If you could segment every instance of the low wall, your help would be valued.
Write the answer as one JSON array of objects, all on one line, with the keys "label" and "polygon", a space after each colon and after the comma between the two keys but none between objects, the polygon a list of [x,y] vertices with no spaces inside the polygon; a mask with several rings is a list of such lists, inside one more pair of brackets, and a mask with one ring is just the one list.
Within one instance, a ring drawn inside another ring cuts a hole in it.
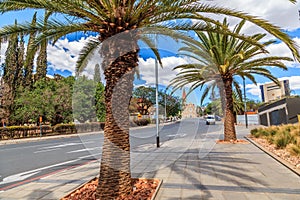
[{"label": "low wall", "polygon": [[[258,114],[250,114],[252,115],[247,115],[247,119],[248,125],[259,125],[259,118]],[[245,115],[237,115],[237,124],[246,124],[245,121]]]}]

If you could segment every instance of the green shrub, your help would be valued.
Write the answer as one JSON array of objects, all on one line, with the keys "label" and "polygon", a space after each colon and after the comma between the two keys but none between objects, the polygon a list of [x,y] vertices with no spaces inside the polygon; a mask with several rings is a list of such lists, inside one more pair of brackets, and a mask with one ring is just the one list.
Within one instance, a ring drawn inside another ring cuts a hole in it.
[{"label": "green shrub", "polygon": [[259,129],[255,128],[250,131],[251,135],[252,135],[256,137],[257,135],[258,130]]},{"label": "green shrub", "polygon": [[[7,127],[1,127],[0,130],[0,139],[4,140],[7,139],[15,139],[31,137],[35,137],[40,136],[40,126],[9,126]],[[52,130],[51,126],[47,125],[43,125],[42,128],[42,134],[44,135],[52,132]]]},{"label": "green shrub", "polygon": [[277,126],[273,126],[266,128],[258,128],[251,130],[251,134],[255,137],[259,137],[267,139],[267,141],[271,143],[276,145],[277,148],[287,148],[292,154],[296,155],[300,155],[300,129],[299,125],[295,125],[289,124],[287,125]]},{"label": "green shrub", "polygon": [[76,129],[75,124],[58,124],[53,127],[53,132],[61,134],[69,134],[76,133]]},{"label": "green shrub", "polygon": [[252,135],[257,138],[261,137],[265,137],[265,138],[269,136],[270,136],[271,132],[270,134],[270,131],[264,128],[254,128],[256,129],[252,129],[251,132]]},{"label": "green shrub", "polygon": [[278,130],[276,130],[272,129],[271,131],[270,129],[269,135],[272,136],[276,135],[276,134]]},{"label": "green shrub", "polygon": [[149,124],[150,123],[150,119],[137,119],[139,120],[134,120],[134,123],[139,126],[145,126]]},{"label": "green shrub", "polygon": [[291,133],[285,130],[282,131],[279,131],[274,137],[274,144],[275,144],[277,148],[285,148],[288,144],[293,142],[294,141],[294,137],[290,134]]},{"label": "green shrub", "polygon": [[[72,124],[58,124],[52,127],[49,125],[42,125],[42,135],[48,135],[67,134],[71,134],[79,132],[88,132],[104,130],[105,123],[101,122],[92,122],[94,123],[76,124],[78,125]],[[31,137],[39,137],[41,133],[41,127],[39,126],[9,126],[7,127],[0,127],[0,140],[15,139]],[[76,130],[78,129],[79,131]]]},{"label": "green shrub", "polygon": [[91,122],[93,123],[88,123],[78,124],[74,125],[77,127],[75,127],[78,133],[87,132],[93,132],[100,131],[104,130],[105,123],[103,122]]},{"label": "green shrub", "polygon": [[288,147],[288,149],[292,155],[300,156],[300,146],[295,144],[289,144]]}]

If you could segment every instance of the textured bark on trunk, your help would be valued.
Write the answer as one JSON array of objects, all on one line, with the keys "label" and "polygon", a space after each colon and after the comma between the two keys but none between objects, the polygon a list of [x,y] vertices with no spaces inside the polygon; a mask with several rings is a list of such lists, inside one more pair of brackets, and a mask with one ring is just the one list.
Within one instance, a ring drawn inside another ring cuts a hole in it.
[{"label": "textured bark on trunk", "polygon": [[129,131],[129,105],[133,87],[134,74],[138,59],[138,52],[136,42],[132,42],[135,50],[126,53],[116,58],[113,58],[116,52],[122,45],[131,45],[126,42],[119,41],[114,44],[103,47],[103,49],[109,48],[111,51],[103,51],[101,52],[104,58],[105,58],[103,63],[105,79],[106,79],[105,93],[106,115],[104,133],[104,141],[101,161],[99,182],[96,194],[97,199],[106,200],[115,199],[120,196],[128,195],[132,190],[130,166],[130,154]]},{"label": "textured bark on trunk", "polygon": [[235,140],[237,139],[236,134],[234,123],[234,116],[233,103],[232,90],[232,86],[233,78],[231,77],[226,77],[228,78],[223,78],[224,87],[225,91],[226,103],[225,112],[224,131],[224,140],[226,141]]},{"label": "textured bark on trunk", "polygon": [[225,92],[222,80],[220,83],[218,80],[217,85],[217,86],[219,90],[221,102],[222,115],[225,116],[226,100]]}]

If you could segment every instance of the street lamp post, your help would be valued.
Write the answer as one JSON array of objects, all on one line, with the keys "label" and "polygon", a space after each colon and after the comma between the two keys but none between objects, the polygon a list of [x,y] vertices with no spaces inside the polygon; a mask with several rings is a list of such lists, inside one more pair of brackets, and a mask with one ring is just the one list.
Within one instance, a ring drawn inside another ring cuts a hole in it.
[{"label": "street lamp post", "polygon": [[245,122],[246,128],[248,128],[248,121],[246,109],[247,108],[246,103],[246,94],[245,81],[245,77],[243,77],[243,82],[244,96],[244,108]]},{"label": "street lamp post", "polygon": [[164,109],[165,113],[165,123],[167,119],[167,110],[166,106],[167,104],[166,99],[167,95],[165,90],[165,100],[164,98],[165,102],[164,101],[165,105],[165,111]]},{"label": "street lamp post", "polygon": [[42,116],[39,117],[40,127],[40,137],[42,137]]},{"label": "street lamp post", "polygon": [[[158,98],[158,62],[156,57],[155,59],[155,77],[156,81],[155,79],[156,87],[156,138],[157,148],[161,147],[160,146],[159,135],[159,115]],[[157,48],[157,37],[155,34],[155,42]]]}]

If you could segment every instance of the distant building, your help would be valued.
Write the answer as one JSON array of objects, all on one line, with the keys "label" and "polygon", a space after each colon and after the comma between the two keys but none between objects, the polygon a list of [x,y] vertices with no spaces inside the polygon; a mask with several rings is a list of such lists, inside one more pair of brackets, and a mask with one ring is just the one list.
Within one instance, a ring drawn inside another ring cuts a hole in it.
[{"label": "distant building", "polygon": [[282,80],[284,81],[280,81],[280,86],[279,86],[274,83],[270,83],[262,85],[260,87],[262,99],[263,102],[268,102],[281,99],[282,98],[290,95],[289,80]]},{"label": "distant building", "polygon": [[198,117],[197,112],[197,107],[196,105],[192,103],[188,103],[187,105],[186,100],[186,93],[184,89],[183,91],[182,97],[183,101],[182,103],[183,107],[182,112],[181,114],[183,119],[188,118],[194,118]]}]

